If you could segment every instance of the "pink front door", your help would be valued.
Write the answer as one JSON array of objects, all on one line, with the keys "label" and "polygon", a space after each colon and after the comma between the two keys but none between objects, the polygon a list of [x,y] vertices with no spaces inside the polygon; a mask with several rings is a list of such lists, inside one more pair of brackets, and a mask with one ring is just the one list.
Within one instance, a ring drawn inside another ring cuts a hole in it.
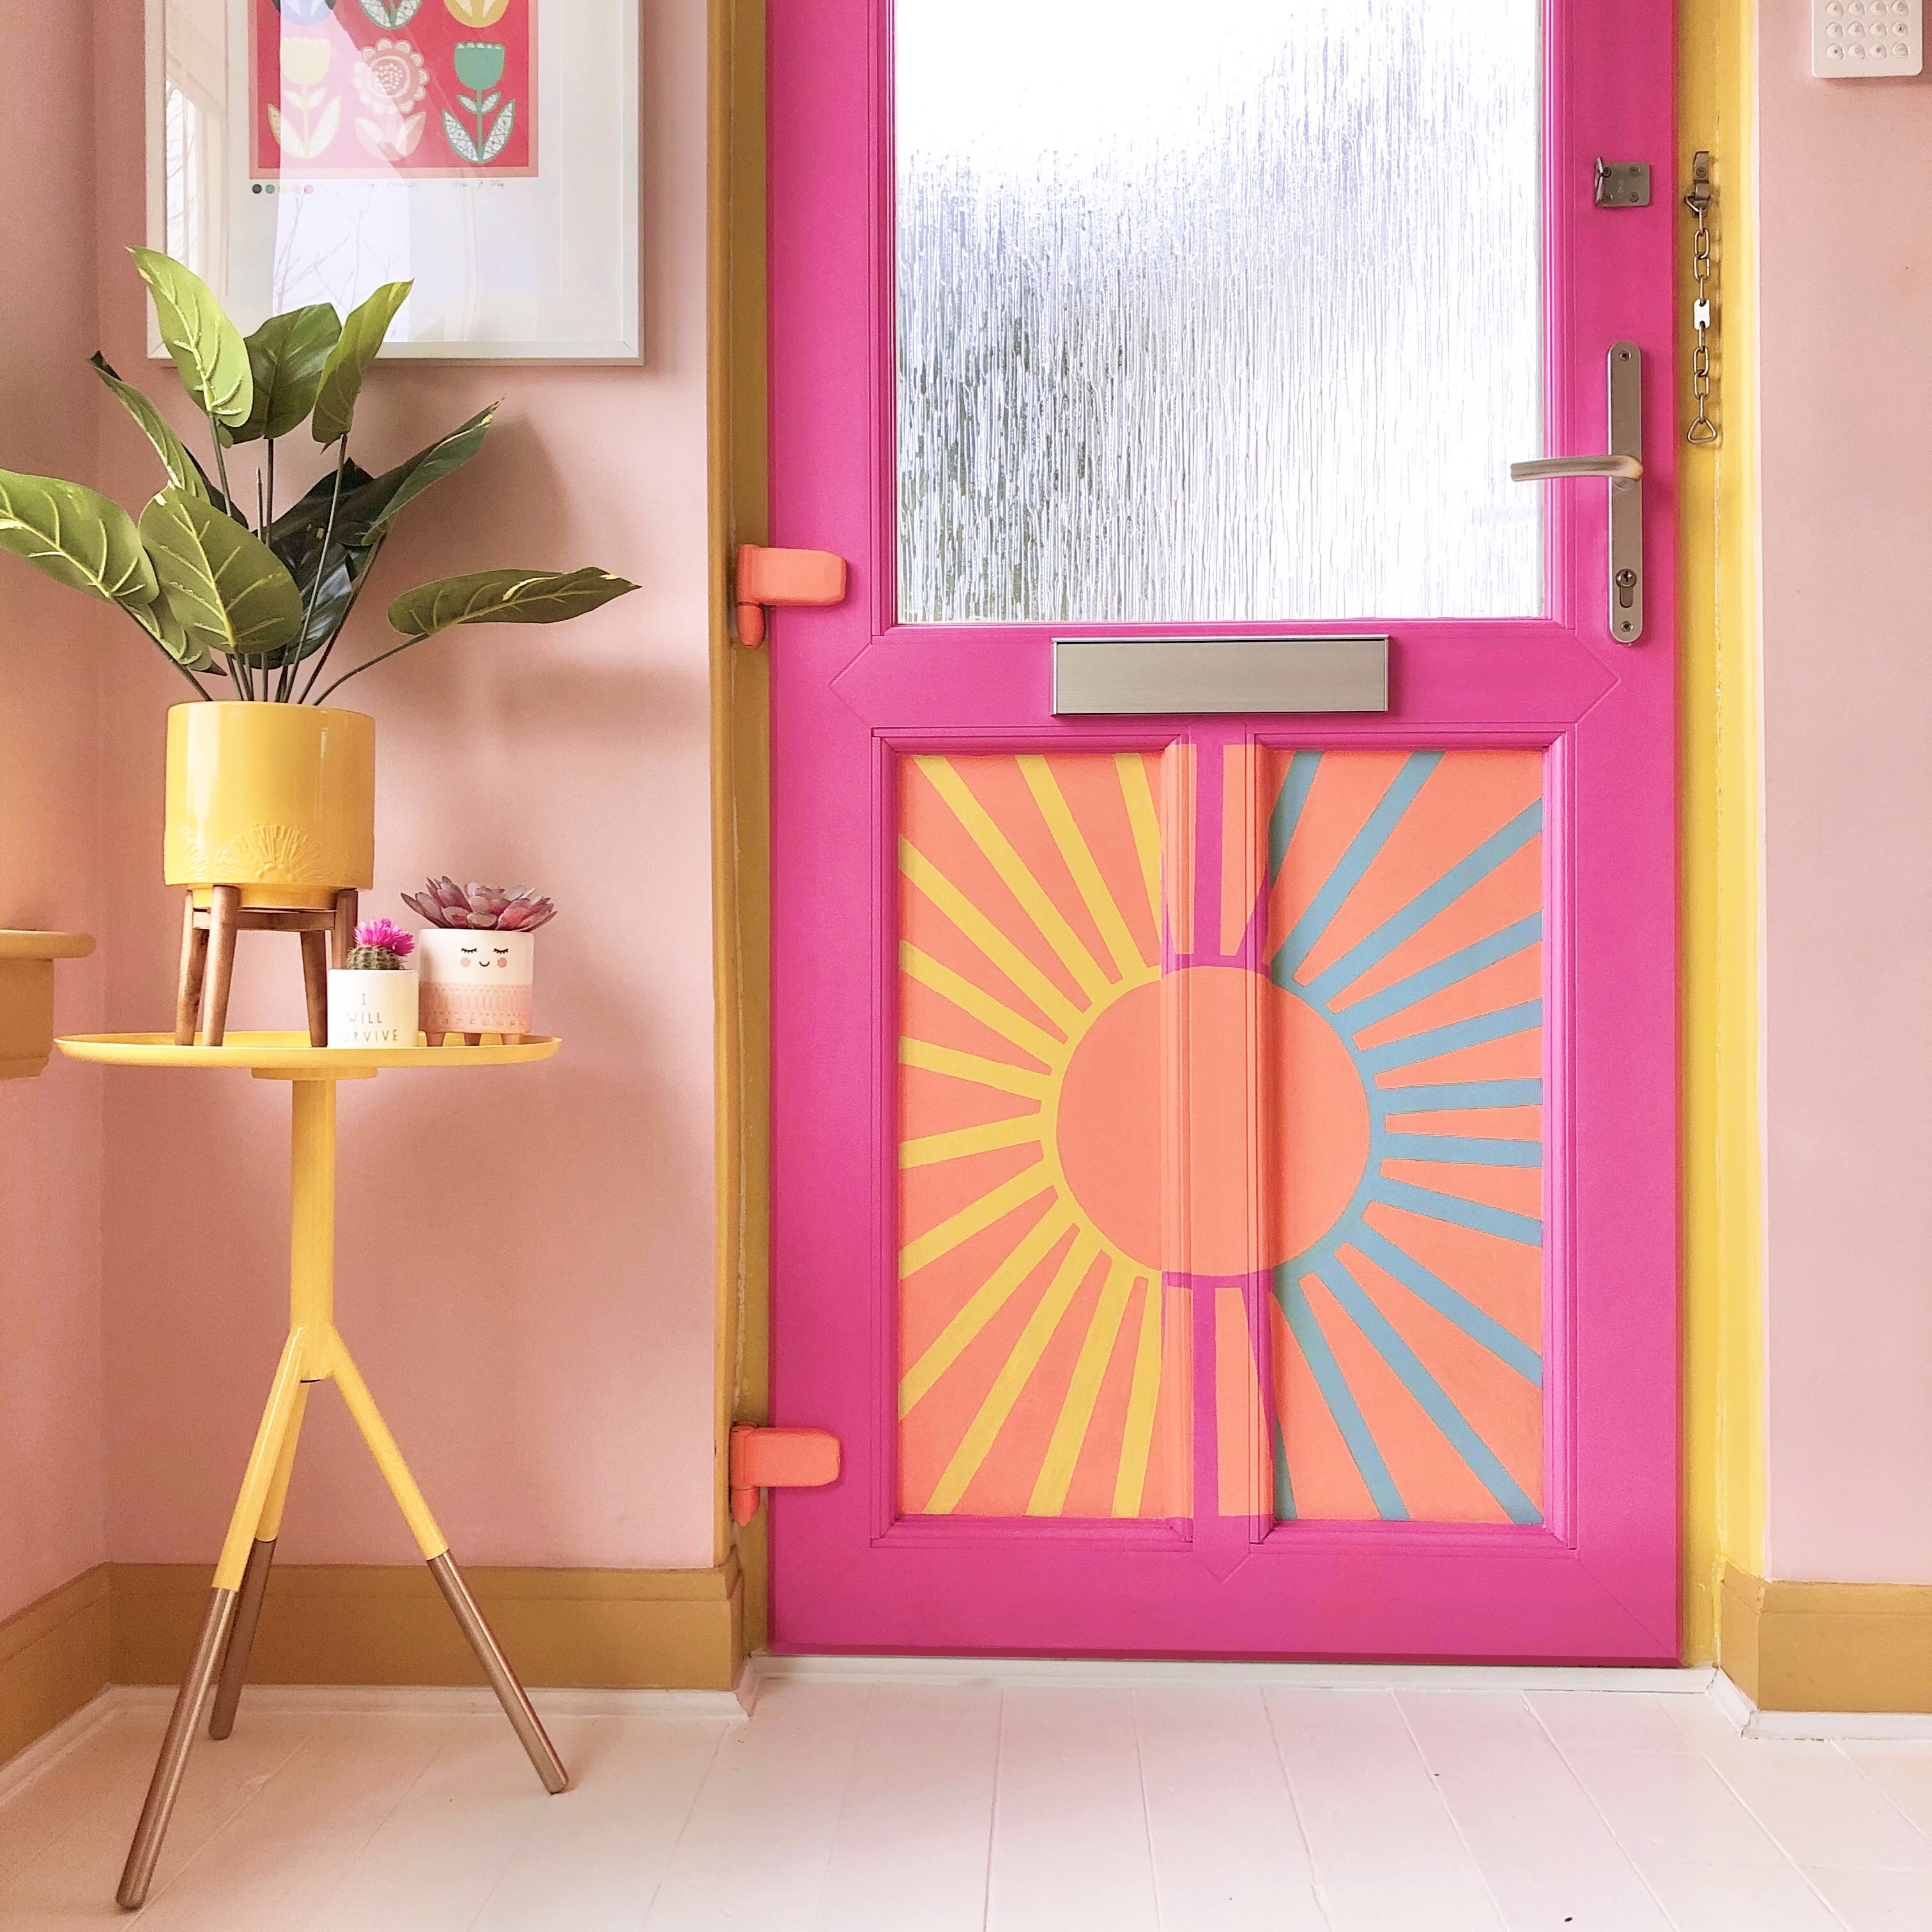
[{"label": "pink front door", "polygon": [[[1671,13],[1662,0],[1238,1],[1192,13],[1125,0],[770,0],[772,540],[848,558],[850,597],[773,622],[773,1418],[838,1433],[841,1481],[772,1499],[772,1631],[780,1649],[1668,1661],[1678,1648]],[[1607,451],[1612,346],[1642,374],[1641,558],[1612,590],[1606,482],[1510,483],[1510,459]],[[1597,158],[1653,167],[1648,206],[1598,206]],[[1074,654],[1100,638],[1131,644],[1084,698]],[[1250,640],[1213,668],[1194,640]]]}]

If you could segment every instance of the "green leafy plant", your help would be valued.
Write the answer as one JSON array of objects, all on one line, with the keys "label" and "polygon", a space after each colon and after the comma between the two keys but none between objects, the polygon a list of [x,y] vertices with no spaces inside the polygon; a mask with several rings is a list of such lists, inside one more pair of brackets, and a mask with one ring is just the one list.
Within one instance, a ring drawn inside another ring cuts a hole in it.
[{"label": "green leafy plant", "polygon": [[[348,453],[362,386],[411,284],[385,284],[344,319],[326,304],[273,316],[245,338],[201,279],[169,256],[138,248],[130,251],[152,296],[161,338],[190,398],[207,420],[212,476],[175,433],[154,404],[95,354],[92,366],[152,444],[166,482],[136,518],[99,492],[60,479],[0,470],[0,544],[66,586],[122,608],[203,697],[322,704],[347,680],[427,638],[464,624],[557,622],[589,612],[638,586],[603,571],[488,570],[428,582],[393,599],[387,615],[399,641],[323,682],[330,661],[397,516],[410,502],[477,454],[495,414],[495,404],[398,466],[371,475]],[[276,444],[306,424],[314,443],[333,451],[333,464],[291,506],[277,510]],[[230,471],[245,460],[252,470],[253,520]]]}]

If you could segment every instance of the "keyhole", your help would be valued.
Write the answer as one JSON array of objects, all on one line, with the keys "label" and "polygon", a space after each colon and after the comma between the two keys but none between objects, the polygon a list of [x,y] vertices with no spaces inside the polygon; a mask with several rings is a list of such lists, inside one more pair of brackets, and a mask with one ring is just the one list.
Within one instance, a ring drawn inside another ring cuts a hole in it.
[{"label": "keyhole", "polygon": [[1634,605],[1634,592],[1637,581],[1636,572],[1626,566],[1616,573],[1613,580],[1618,592],[1619,608],[1628,610]]}]

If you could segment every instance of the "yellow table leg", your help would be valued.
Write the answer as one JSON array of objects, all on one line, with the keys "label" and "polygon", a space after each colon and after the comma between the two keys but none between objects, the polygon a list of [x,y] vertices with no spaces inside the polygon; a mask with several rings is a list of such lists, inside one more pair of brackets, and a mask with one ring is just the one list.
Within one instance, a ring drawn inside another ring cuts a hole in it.
[{"label": "yellow table leg", "polygon": [[334,1322],[335,1078],[304,1075],[292,1081],[291,1325],[220,1555],[201,1634],[176,1702],[117,1895],[124,1908],[137,1909],[145,1900],[204,1703],[218,1670],[222,1680],[209,1726],[214,1737],[226,1737],[232,1728],[278,1537],[310,1384],[333,1378],[419,1546],[437,1584],[546,1789],[555,1794],[568,1788],[568,1774],[450,1555],[448,1545]]}]

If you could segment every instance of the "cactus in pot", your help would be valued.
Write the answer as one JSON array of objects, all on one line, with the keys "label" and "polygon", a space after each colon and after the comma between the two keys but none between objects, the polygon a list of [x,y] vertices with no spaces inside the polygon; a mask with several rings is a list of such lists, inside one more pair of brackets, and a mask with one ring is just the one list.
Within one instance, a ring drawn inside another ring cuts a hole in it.
[{"label": "cactus in pot", "polygon": [[346,962],[348,970],[401,970],[403,960],[415,950],[416,940],[407,931],[384,919],[358,924],[355,929],[356,943]]}]

